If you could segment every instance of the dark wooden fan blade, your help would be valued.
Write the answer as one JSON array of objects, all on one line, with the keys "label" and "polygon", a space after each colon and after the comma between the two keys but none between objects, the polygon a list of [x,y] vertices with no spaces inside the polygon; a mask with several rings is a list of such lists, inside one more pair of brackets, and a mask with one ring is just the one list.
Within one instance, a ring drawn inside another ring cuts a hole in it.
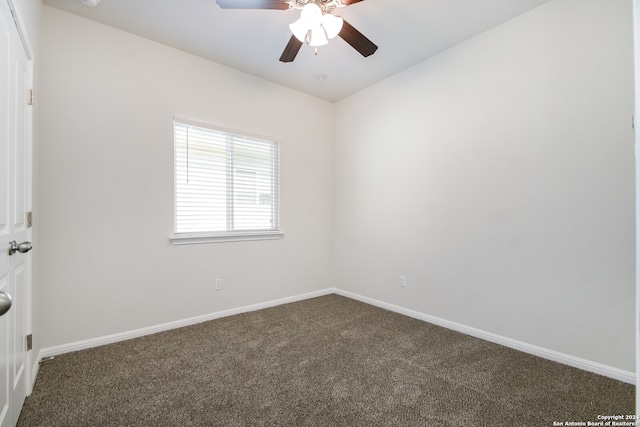
[{"label": "dark wooden fan blade", "polygon": [[342,4],[345,4],[343,5],[348,6],[352,4],[357,3],[364,0],[342,0]]},{"label": "dark wooden fan blade", "polygon": [[291,36],[291,37],[280,58],[280,61],[285,63],[293,61],[297,55],[300,49],[304,42],[299,41],[295,36]]},{"label": "dark wooden fan blade", "polygon": [[289,4],[284,0],[216,0],[216,2],[221,8],[226,9],[266,9],[289,10]]},{"label": "dark wooden fan blade", "polygon": [[361,54],[365,57],[372,55],[378,48],[377,46],[345,20],[343,20],[343,27],[338,35]]}]

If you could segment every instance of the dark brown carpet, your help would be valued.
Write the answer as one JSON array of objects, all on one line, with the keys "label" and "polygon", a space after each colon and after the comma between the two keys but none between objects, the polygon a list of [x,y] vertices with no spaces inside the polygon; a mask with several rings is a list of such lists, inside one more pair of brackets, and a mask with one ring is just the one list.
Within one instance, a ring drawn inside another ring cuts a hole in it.
[{"label": "dark brown carpet", "polygon": [[18,426],[438,426],[552,426],[554,421],[597,421],[597,415],[634,414],[634,386],[555,363],[339,296],[331,295],[230,317],[115,344],[62,355],[41,366],[33,394],[26,401]]}]

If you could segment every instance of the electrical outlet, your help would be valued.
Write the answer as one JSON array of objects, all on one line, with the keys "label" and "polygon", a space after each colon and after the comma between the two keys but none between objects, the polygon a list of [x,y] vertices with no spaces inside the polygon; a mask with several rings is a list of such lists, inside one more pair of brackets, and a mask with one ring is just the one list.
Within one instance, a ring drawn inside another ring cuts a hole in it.
[{"label": "electrical outlet", "polygon": [[399,286],[405,288],[406,288],[406,277],[402,275],[399,278]]},{"label": "electrical outlet", "polygon": [[215,290],[218,291],[222,290],[222,279],[216,279],[215,282]]}]

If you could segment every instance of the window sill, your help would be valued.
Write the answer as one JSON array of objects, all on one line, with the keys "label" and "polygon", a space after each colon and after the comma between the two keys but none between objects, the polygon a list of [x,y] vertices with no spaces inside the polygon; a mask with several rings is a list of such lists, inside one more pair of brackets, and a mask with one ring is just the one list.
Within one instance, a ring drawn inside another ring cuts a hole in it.
[{"label": "window sill", "polygon": [[182,234],[174,235],[169,239],[173,245],[183,245],[200,244],[247,241],[270,240],[283,239],[284,233],[277,231],[272,232],[253,232],[237,233],[216,235],[214,234],[205,235],[199,234]]}]

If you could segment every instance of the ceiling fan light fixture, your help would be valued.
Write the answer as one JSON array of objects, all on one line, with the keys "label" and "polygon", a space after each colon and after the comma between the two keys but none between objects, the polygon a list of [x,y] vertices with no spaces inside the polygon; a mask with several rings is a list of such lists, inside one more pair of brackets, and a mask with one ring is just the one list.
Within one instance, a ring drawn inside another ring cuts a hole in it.
[{"label": "ceiling fan light fixture", "polygon": [[296,38],[300,41],[315,47],[328,44],[328,40],[337,36],[342,26],[342,19],[329,14],[323,14],[322,10],[318,4],[314,3],[308,3],[302,8],[300,19],[289,25],[291,31]]},{"label": "ceiling fan light fixture", "polygon": [[304,43],[307,35],[309,31],[309,27],[302,19],[298,19],[297,21],[289,25],[291,31],[296,38],[300,41]]},{"label": "ceiling fan light fixture", "polygon": [[315,27],[321,24],[323,16],[321,8],[315,3],[308,3],[302,8],[301,15],[300,19],[310,28]]},{"label": "ceiling fan light fixture", "polygon": [[332,15],[334,14],[326,13],[322,18],[321,24],[325,31],[328,38],[331,39],[335,38],[340,32],[342,28],[343,24],[343,19],[339,17]]},{"label": "ceiling fan light fixture", "polygon": [[327,36],[324,29],[319,25],[310,30],[310,36],[308,42],[309,45],[314,47],[321,46],[328,44]]},{"label": "ceiling fan light fixture", "polygon": [[[279,60],[284,63],[293,62],[304,43],[313,46],[316,55],[318,51],[317,46],[328,44],[329,40],[338,36],[364,57],[368,57],[376,52],[378,48],[375,44],[355,28],[347,21],[333,14],[335,9],[360,3],[364,0],[214,0],[223,9],[258,9],[291,10],[300,11],[299,19],[290,25],[291,35]],[[81,0],[91,2],[97,2],[101,0]],[[78,1],[76,0],[64,0],[68,1]]]}]

